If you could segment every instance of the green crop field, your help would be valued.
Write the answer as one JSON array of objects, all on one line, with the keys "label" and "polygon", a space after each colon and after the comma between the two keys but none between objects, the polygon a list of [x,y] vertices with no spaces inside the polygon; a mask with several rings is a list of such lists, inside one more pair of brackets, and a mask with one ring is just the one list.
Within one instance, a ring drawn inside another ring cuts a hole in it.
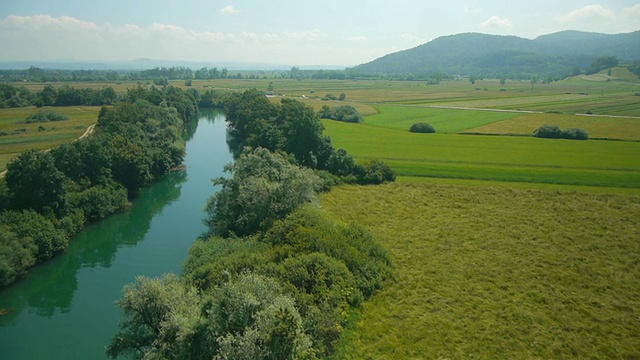
[{"label": "green crop field", "polygon": [[335,146],[345,148],[359,160],[378,158],[388,162],[399,176],[469,179],[615,187],[640,188],[640,142],[605,141],[597,140],[580,141],[570,140],[541,139],[530,137],[498,136],[481,136],[450,134],[414,134],[406,130],[369,124],[367,117],[364,124],[350,124],[325,120],[325,133],[331,137]]},{"label": "green crop field", "polygon": [[366,228],[388,249],[394,265],[395,281],[390,281],[362,310],[345,332],[337,359],[545,359],[574,358],[631,359],[640,357],[640,319],[636,310],[640,308],[640,268],[637,263],[640,256],[640,196],[593,194],[560,191],[424,184],[390,184],[379,186],[341,186],[322,196],[321,206],[341,221],[358,223]]},{"label": "green crop field", "polygon": [[[0,109],[0,157],[0,171],[4,170],[9,161],[23,151],[31,148],[48,149],[77,138],[83,134],[90,125],[97,122],[97,117],[100,107],[90,107],[86,106],[78,107],[53,107],[37,108],[33,107],[25,108]],[[69,120],[50,122],[25,124],[24,120],[31,115],[43,109],[51,110],[69,117]]]}]

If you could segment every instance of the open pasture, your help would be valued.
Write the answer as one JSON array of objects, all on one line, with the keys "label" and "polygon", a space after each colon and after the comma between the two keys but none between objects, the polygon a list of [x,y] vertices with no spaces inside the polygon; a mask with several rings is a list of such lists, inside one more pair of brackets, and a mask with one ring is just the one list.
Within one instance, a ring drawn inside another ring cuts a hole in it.
[{"label": "open pasture", "polygon": [[[5,134],[0,137],[0,171],[4,170],[9,161],[23,151],[31,148],[48,149],[77,138],[83,134],[90,125],[96,123],[100,107],[51,107],[37,108],[33,107],[25,108],[0,109],[0,133]],[[48,109],[67,116],[69,120],[27,124],[23,121],[29,116],[43,109]]]},{"label": "open pasture", "polygon": [[362,312],[345,333],[342,347],[334,359],[557,359],[561,358],[628,359],[640,357],[640,319],[637,315],[640,269],[637,263],[640,256],[640,198],[636,196],[541,190],[423,184],[389,184],[381,186],[341,186],[322,196],[321,207],[342,221],[358,223],[373,234],[389,252],[394,265],[395,281],[389,281],[381,292],[364,305]]},{"label": "open pasture", "polygon": [[335,146],[345,148],[359,160],[379,158],[389,163],[399,176],[466,179],[612,187],[640,188],[640,142],[630,142],[591,140],[585,141],[546,139],[510,136],[488,136],[449,134],[413,134],[406,129],[370,124],[368,116],[362,124],[350,124],[324,120],[325,134],[330,135]]},{"label": "open pasture", "polygon": [[468,132],[485,134],[518,135],[531,135],[535,129],[545,124],[552,125],[556,125],[563,129],[577,127],[586,130],[591,138],[621,140],[640,141],[640,118],[629,118],[609,117],[593,115],[594,116],[559,114],[522,114],[522,115],[498,122],[492,123],[468,130]]}]

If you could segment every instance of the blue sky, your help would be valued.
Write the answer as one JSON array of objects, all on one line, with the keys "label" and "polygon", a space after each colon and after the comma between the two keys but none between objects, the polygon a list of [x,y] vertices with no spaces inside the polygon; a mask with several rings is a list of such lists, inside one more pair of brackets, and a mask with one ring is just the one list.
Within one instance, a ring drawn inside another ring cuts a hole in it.
[{"label": "blue sky", "polygon": [[303,66],[316,65],[350,66],[370,61],[385,54],[414,47],[441,36],[467,32],[476,32],[532,38],[561,30],[577,30],[610,33],[640,31],[640,0],[539,0],[535,1],[501,0],[484,1],[472,0],[419,1],[415,0],[338,0],[295,1],[289,0],[102,0],[0,0],[0,61],[40,61],[66,59],[79,60],[129,60],[140,58],[217,62],[265,63]]}]

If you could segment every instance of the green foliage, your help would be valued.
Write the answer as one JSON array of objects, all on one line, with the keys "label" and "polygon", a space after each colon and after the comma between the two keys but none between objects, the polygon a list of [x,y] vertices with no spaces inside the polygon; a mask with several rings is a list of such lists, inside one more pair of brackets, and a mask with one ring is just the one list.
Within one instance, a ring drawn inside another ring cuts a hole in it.
[{"label": "green foliage", "polygon": [[174,275],[166,275],[160,279],[137,278],[138,283],[126,286],[124,297],[118,303],[125,313],[125,319],[120,326],[120,330],[107,347],[107,354],[114,358],[123,354],[138,359],[160,358],[165,359],[315,359],[310,339],[304,332],[300,315],[289,297],[282,295],[278,283],[266,277],[245,273],[224,283],[205,298],[200,297],[195,288],[185,285]]},{"label": "green foliage", "polygon": [[320,180],[310,169],[302,168],[292,164],[282,155],[274,154],[263,148],[258,148],[253,151],[244,153],[235,163],[226,166],[225,170],[233,175],[229,178],[216,179],[215,184],[222,185],[222,189],[209,199],[206,209],[208,216],[206,222],[211,233],[226,236],[232,234],[243,236],[268,229],[275,220],[282,218],[304,203],[312,201],[316,195],[316,190],[320,184]]},{"label": "green foliage", "polygon": [[0,225],[0,285],[5,286],[12,283],[26,274],[28,268],[35,264],[36,260],[34,254],[37,254],[37,248],[33,243],[32,238],[21,238],[14,232],[10,231],[8,225]]},{"label": "green foliage", "polygon": [[70,200],[71,206],[82,211],[87,222],[94,222],[102,219],[116,212],[126,209],[129,205],[127,191],[123,186],[118,183],[114,183],[107,185],[97,185],[90,188],[79,193],[74,193]]},{"label": "green foliage", "polygon": [[356,173],[357,183],[362,184],[381,184],[387,182],[394,182],[396,178],[395,171],[388,165],[382,161],[375,159],[373,159],[357,166]]},{"label": "green foliage", "polygon": [[436,131],[434,127],[427,123],[415,123],[410,127],[409,132],[420,133],[435,133]]},{"label": "green foliage", "polygon": [[107,347],[107,354],[113,358],[124,355],[138,359],[160,358],[165,359],[197,359],[210,354],[210,350],[199,346],[198,340],[205,334],[201,334],[203,326],[201,299],[194,288],[184,286],[176,275],[166,275],[159,279],[137,278],[137,283],[127,285],[124,290],[124,296],[118,303],[119,307],[124,311],[125,319],[120,325],[120,330],[111,341]]},{"label": "green foliage", "polygon": [[195,285],[203,291],[209,291],[215,287],[220,286],[229,279],[229,275],[237,275],[247,272],[259,272],[270,261],[269,248],[266,244],[251,237],[247,238],[224,238],[217,236],[202,239],[198,239],[189,250],[189,255],[184,266],[184,275],[187,281]]},{"label": "green foliage", "polygon": [[353,123],[357,123],[362,122],[362,116],[353,106],[349,105],[344,105],[336,107],[329,108],[325,104],[319,112],[319,116],[322,118],[329,119]]},{"label": "green foliage", "polygon": [[[298,164],[310,168],[329,171],[334,175],[341,177],[341,181],[350,182],[362,180],[366,183],[372,183],[372,179],[363,180],[367,171],[367,167],[358,167],[350,162],[345,150],[339,151],[334,149],[330,139],[323,136],[324,127],[319,118],[312,108],[299,101],[291,99],[283,99],[280,105],[273,104],[261,93],[254,89],[232,95],[226,105],[227,119],[229,123],[232,146],[238,150],[246,146],[254,148],[263,147],[272,151],[284,151],[294,156]],[[355,119],[361,117],[356,109],[348,105],[331,109],[322,107],[321,112],[327,112],[345,119]],[[388,181],[389,177],[382,181]]]},{"label": "green foliage", "polygon": [[58,113],[52,110],[40,110],[40,111],[27,117],[25,121],[27,123],[37,123],[55,121],[59,121],[68,120],[69,118],[68,116]]},{"label": "green foliage", "polygon": [[68,244],[68,238],[65,232],[56,228],[52,222],[43,216],[34,211],[30,210],[18,211],[13,210],[0,213],[0,224],[4,224],[9,230],[17,235],[17,237],[22,239],[29,238],[36,247],[33,254],[37,261],[41,261],[51,257],[55,254],[65,250]]},{"label": "green foliage", "polygon": [[264,236],[261,241],[269,243],[276,247],[277,259],[284,259],[301,254],[321,252],[341,261],[345,264],[354,277],[359,291],[366,297],[370,296],[381,287],[383,282],[390,274],[390,262],[385,250],[362,229],[355,225],[345,226],[330,220],[319,210],[310,206],[304,206],[285,219],[277,223]]},{"label": "green foliage", "polygon": [[[390,261],[384,249],[367,233],[357,226],[346,226],[329,219],[325,213],[310,205],[305,205],[283,219],[276,222],[270,230],[249,238],[231,238],[211,237],[196,241],[185,264],[184,275],[187,282],[195,285],[205,294],[215,293],[215,288],[249,271],[253,273],[267,276],[277,281],[283,292],[295,300],[296,308],[300,315],[305,332],[311,336],[315,351],[320,355],[329,355],[339,338],[351,312],[382,286],[383,282],[391,276]],[[245,326],[245,320],[224,321],[228,324],[242,323],[229,331]],[[229,346],[239,346],[243,342],[234,341]],[[233,300],[241,303],[243,299]]]},{"label": "green foliage", "polygon": [[[97,221],[113,213],[126,209],[129,205],[128,199],[134,197],[141,188],[162,177],[182,162],[184,155],[184,142],[182,131],[196,113],[197,93],[184,91],[167,86],[163,91],[139,87],[127,93],[127,97],[136,101],[119,103],[110,108],[103,107],[100,112],[95,136],[62,145],[48,152],[32,149],[24,152],[8,163],[2,197],[2,207],[10,209],[0,213],[0,223],[5,224],[14,235],[7,235],[0,251],[0,283],[6,285],[24,274],[25,268],[34,264],[30,259],[40,262],[66,249],[69,238],[81,230],[85,223]],[[57,91],[57,101],[82,95],[67,86]],[[54,93],[54,89],[45,87],[45,93]],[[163,105],[152,105],[149,100],[156,101]],[[49,116],[44,111],[37,116]],[[104,94],[109,93],[105,87]]]},{"label": "green foliage", "polygon": [[589,138],[588,133],[584,130],[580,128],[572,128],[561,130],[558,126],[550,125],[544,125],[537,129],[533,132],[533,136],[542,138],[563,139],[586,140]]},{"label": "green foliage", "polygon": [[8,172],[5,179],[12,198],[12,206],[17,209],[30,209],[44,213],[51,211],[58,215],[62,215],[66,210],[66,190],[64,174],[56,168],[53,156],[49,153],[41,150],[32,149],[24,152],[10,162],[7,167]]},{"label": "green foliage", "polygon": [[587,70],[586,73],[589,74],[594,74],[599,72],[605,69],[610,69],[619,65],[619,61],[616,56],[604,56],[606,57],[601,57],[595,60]]}]

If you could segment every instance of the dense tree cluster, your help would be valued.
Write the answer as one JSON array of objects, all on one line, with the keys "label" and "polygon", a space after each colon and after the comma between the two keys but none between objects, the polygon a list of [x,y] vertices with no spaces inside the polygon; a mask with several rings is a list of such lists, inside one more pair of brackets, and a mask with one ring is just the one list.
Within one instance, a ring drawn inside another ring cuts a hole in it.
[{"label": "dense tree cluster", "polygon": [[363,119],[361,114],[353,106],[349,105],[344,105],[336,107],[331,107],[324,105],[319,112],[319,117],[326,119],[330,119],[347,122],[356,123],[362,122]]},{"label": "dense tree cluster", "polygon": [[94,135],[82,140],[64,144],[47,152],[40,150],[26,150],[7,165],[8,171],[2,184],[0,200],[2,207],[0,216],[0,285],[7,285],[25,274],[27,269],[36,262],[44,260],[66,249],[69,239],[87,224],[129,207],[129,199],[136,196],[140,189],[163,176],[182,162],[184,155],[183,129],[196,113],[195,100],[180,89],[164,89],[159,106],[148,101],[156,95],[153,89],[137,88],[130,101],[121,102],[110,108],[102,107]]},{"label": "dense tree cluster", "polygon": [[614,56],[607,56],[605,57],[601,57],[595,60],[591,65],[586,71],[587,74],[594,74],[606,69],[610,69],[615,67],[619,65],[619,60]]},{"label": "dense tree cluster", "polygon": [[583,129],[579,128],[570,128],[562,130],[557,126],[553,125],[544,125],[534,130],[533,135],[535,137],[543,138],[562,139],[584,140],[588,140],[589,137],[587,132]]},{"label": "dense tree cluster", "polygon": [[[294,99],[283,99],[281,104],[274,104],[261,93],[254,89],[231,95],[225,104],[225,109],[230,131],[231,145],[239,154],[245,146],[253,148],[263,147],[273,152],[283,151],[292,155],[295,160],[296,164],[314,169],[328,172],[338,177],[339,181],[363,183],[371,183],[381,172],[385,176],[380,182],[396,180],[392,170],[382,162],[359,164],[344,150],[340,151],[333,148],[330,138],[324,137],[322,133],[324,129],[317,113],[310,107]],[[368,174],[372,171],[377,174]]]},{"label": "dense tree cluster", "polygon": [[101,89],[81,88],[75,88],[68,85],[64,85],[57,89],[50,85],[45,85],[42,91],[33,92],[24,87],[17,87],[7,83],[0,82],[0,108],[8,108],[32,106],[70,106],[81,105],[92,106],[111,105],[115,103],[118,98],[116,92],[110,87],[105,87]]}]

